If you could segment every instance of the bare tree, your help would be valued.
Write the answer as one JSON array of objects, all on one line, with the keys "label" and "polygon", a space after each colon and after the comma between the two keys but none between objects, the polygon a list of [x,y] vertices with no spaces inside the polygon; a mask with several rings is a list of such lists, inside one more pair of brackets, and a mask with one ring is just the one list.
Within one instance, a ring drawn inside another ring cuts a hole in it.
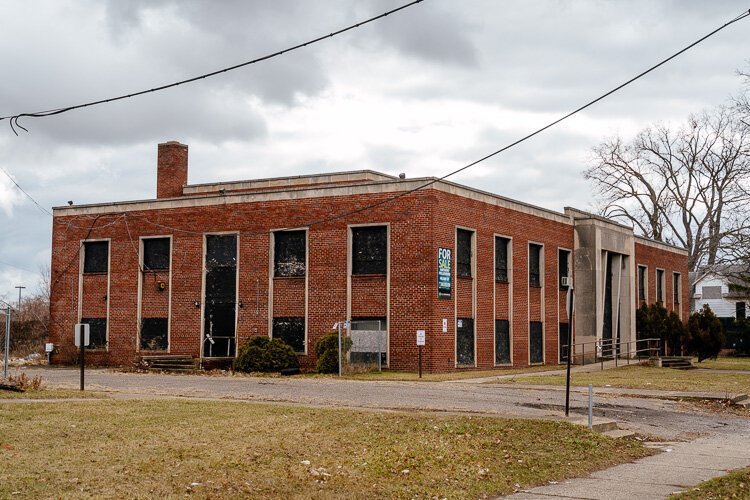
[{"label": "bare tree", "polygon": [[735,108],[719,107],[714,110],[690,117],[687,124],[676,131],[664,126],[651,127],[639,133],[631,143],[625,144],[620,137],[606,141],[595,148],[593,164],[584,172],[585,177],[594,183],[603,215],[632,224],[637,232],[645,236],[684,247],[688,250],[690,271],[713,268],[735,261],[750,236],[750,130],[741,121]]}]

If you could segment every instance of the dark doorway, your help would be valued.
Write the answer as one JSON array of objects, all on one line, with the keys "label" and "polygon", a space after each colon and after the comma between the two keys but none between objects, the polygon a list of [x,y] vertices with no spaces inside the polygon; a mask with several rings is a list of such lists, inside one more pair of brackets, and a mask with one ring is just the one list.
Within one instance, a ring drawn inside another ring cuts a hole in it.
[{"label": "dark doorway", "polygon": [[236,235],[206,235],[205,292],[203,357],[235,357],[236,339],[235,333],[236,313],[237,239]]}]

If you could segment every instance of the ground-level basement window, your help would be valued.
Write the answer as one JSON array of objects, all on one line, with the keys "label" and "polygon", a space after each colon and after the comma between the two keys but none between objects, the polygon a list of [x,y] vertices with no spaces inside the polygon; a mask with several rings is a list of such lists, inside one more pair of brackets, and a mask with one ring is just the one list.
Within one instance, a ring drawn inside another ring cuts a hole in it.
[{"label": "ground-level basement window", "polygon": [[170,266],[170,242],[169,238],[149,238],[143,240],[143,267],[145,271],[168,270]]},{"label": "ground-level basement window", "polygon": [[530,322],[529,335],[529,349],[530,363],[543,363],[544,359],[543,354],[543,322],[532,321]]},{"label": "ground-level basement window", "polygon": [[109,241],[88,241],[84,243],[84,262],[83,273],[108,273]]},{"label": "ground-level basement window", "polygon": [[107,329],[107,318],[82,318],[81,323],[89,324],[90,342],[88,348],[91,349],[106,349],[107,345],[106,331]]},{"label": "ground-level basement window", "polygon": [[474,327],[473,318],[457,318],[456,348],[457,364],[460,366],[474,366]]},{"label": "ground-level basement window", "polygon": [[296,353],[305,353],[305,321],[304,317],[281,317],[273,319],[273,324],[272,337],[280,339],[292,347]]},{"label": "ground-level basement window", "polygon": [[387,274],[387,259],[388,255],[387,240],[387,226],[352,227],[352,274]]},{"label": "ground-level basement window", "polygon": [[274,241],[274,275],[277,277],[283,277],[304,276],[306,272],[306,231],[302,230],[296,230],[294,231],[279,231],[273,233]]},{"label": "ground-level basement window", "polygon": [[155,350],[164,351],[168,349],[168,322],[167,318],[144,318],[141,323],[140,350]]},{"label": "ground-level basement window", "polygon": [[510,341],[509,320],[495,320],[495,364],[511,364],[510,347]]}]

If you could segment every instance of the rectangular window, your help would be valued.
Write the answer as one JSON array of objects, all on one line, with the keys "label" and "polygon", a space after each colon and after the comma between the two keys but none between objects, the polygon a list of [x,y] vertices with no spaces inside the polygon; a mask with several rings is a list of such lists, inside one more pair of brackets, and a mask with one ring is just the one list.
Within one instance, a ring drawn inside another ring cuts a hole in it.
[{"label": "rectangular window", "polygon": [[570,276],[569,261],[571,252],[563,249],[559,249],[558,254],[558,260],[559,282],[560,287],[564,289],[568,288],[567,284],[563,285],[563,278],[569,278]]},{"label": "rectangular window", "polygon": [[673,302],[676,306],[680,304],[681,288],[681,277],[680,273],[673,273]]},{"label": "rectangular window", "polygon": [[283,318],[273,318],[273,326],[272,337],[280,339],[292,347],[296,353],[305,353],[305,319],[302,317],[283,317]]},{"label": "rectangular window", "polygon": [[90,341],[88,349],[106,349],[107,345],[106,331],[107,329],[107,318],[82,318],[81,323],[89,324]]},{"label": "rectangular window", "polygon": [[170,265],[170,242],[169,238],[150,238],[143,240],[143,267],[144,271],[168,270]]},{"label": "rectangular window", "polygon": [[543,326],[542,322],[530,321],[529,338],[529,349],[530,363],[543,363],[544,359],[543,354]]},{"label": "rectangular window", "polygon": [[646,266],[638,265],[638,300],[642,302],[646,302],[646,282],[647,270]]},{"label": "rectangular window", "polygon": [[468,230],[461,229],[457,229],[456,237],[457,239],[457,255],[456,259],[457,263],[457,275],[461,277],[472,277],[472,238],[473,232]]},{"label": "rectangular window", "polygon": [[656,302],[661,305],[665,304],[664,303],[664,271],[660,269],[656,269]]},{"label": "rectangular window", "polygon": [[204,326],[203,357],[235,357],[236,341],[235,329],[236,321],[237,238],[236,233],[227,235],[206,235],[205,275]]},{"label": "rectangular window", "polygon": [[511,364],[510,349],[510,341],[509,320],[495,320],[495,364]]},{"label": "rectangular window", "polygon": [[459,318],[457,321],[457,335],[456,339],[457,359],[457,364],[464,366],[474,366],[474,335],[473,318]]},{"label": "rectangular window", "polygon": [[495,278],[497,282],[508,282],[508,259],[510,243],[510,239],[497,236],[495,239]]},{"label": "rectangular window", "polygon": [[305,276],[306,271],[306,231],[302,230],[284,231],[274,232],[274,276],[279,277]]},{"label": "rectangular window", "polygon": [[528,266],[529,272],[529,285],[533,287],[541,287],[541,256],[542,246],[537,244],[529,244],[529,261]]},{"label": "rectangular window", "polygon": [[109,241],[94,241],[92,242],[84,242],[84,273],[108,273]]},{"label": "rectangular window", "polygon": [[144,318],[141,323],[140,350],[149,350],[166,351],[168,348],[168,318]]},{"label": "rectangular window", "polygon": [[746,304],[743,300],[742,302],[736,302],[736,319],[741,320],[747,319],[746,318]]},{"label": "rectangular window", "polygon": [[366,227],[352,227],[352,274],[387,274],[387,258],[388,254],[387,241],[387,226],[368,226]]},{"label": "rectangular window", "polygon": [[569,333],[569,323],[559,323],[559,358],[561,362],[567,362],[568,349],[569,341],[568,337]]}]

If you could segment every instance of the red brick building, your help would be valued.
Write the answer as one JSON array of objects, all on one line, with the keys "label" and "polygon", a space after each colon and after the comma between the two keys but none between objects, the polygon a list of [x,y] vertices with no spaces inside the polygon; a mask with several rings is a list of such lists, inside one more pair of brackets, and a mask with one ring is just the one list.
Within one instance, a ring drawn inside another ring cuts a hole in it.
[{"label": "red brick building", "polygon": [[352,320],[353,327],[382,332],[385,352],[382,359],[391,369],[414,370],[417,365],[416,330],[425,330],[424,365],[428,372],[559,363],[569,323],[565,308],[567,288],[576,283],[575,343],[604,338],[635,339],[635,308],[641,300],[661,303],[688,317],[687,255],[684,250],[634,236],[631,229],[600,217],[568,208],[562,214],[436,178],[403,179],[367,170],[329,174],[209,184],[188,185],[188,146],[171,141],[158,147],[156,199],[54,208],[50,341],[55,344],[52,362],[72,363],[77,357],[72,328],[78,322],[90,323],[92,343],[85,359],[96,364],[129,364],[148,354],[179,354],[208,359],[231,359],[244,341],[255,334],[282,337],[298,351],[303,368],[315,367],[314,345],[339,320]]}]

